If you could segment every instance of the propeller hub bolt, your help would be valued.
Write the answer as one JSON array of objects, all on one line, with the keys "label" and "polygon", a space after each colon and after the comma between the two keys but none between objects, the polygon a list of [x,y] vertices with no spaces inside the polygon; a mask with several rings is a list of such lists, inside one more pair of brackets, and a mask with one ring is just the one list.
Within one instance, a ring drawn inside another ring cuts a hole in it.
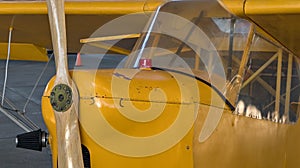
[{"label": "propeller hub bolt", "polygon": [[61,103],[64,99],[64,96],[65,95],[61,94],[58,96],[58,99]]}]

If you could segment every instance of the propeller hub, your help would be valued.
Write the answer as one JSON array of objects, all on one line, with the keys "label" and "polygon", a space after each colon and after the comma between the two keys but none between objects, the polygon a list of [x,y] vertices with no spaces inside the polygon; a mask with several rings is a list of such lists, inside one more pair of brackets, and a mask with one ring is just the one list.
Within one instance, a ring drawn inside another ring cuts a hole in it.
[{"label": "propeller hub", "polygon": [[50,96],[50,101],[53,109],[58,112],[64,112],[68,110],[71,107],[72,103],[72,90],[68,85],[64,84],[57,84],[52,90]]}]

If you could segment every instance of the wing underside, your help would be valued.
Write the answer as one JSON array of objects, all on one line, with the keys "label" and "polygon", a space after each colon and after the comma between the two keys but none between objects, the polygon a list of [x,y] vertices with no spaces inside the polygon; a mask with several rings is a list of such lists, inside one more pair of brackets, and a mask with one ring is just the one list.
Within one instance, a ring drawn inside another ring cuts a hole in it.
[{"label": "wing underside", "polygon": [[300,56],[300,49],[298,43],[300,39],[300,35],[299,30],[300,24],[299,20],[300,16],[300,0],[288,0],[290,1],[282,0],[267,0],[263,1],[259,0],[237,0],[233,1],[229,0],[223,0],[224,3],[228,8],[230,10],[237,15],[245,18],[252,21],[273,38],[280,43],[295,55]]},{"label": "wing underside", "polygon": [[[106,23],[123,15],[135,13],[145,13],[153,11],[163,2],[161,1],[150,2],[138,1],[67,1],[65,6],[68,48],[68,52],[78,52],[82,45],[80,39],[87,38],[96,30]],[[33,45],[39,50],[43,50],[42,55],[46,56],[46,49],[52,49],[46,3],[43,1],[0,1],[0,43],[8,43],[9,33],[9,29],[13,28],[11,42],[17,44],[24,44],[23,47],[30,51],[36,51],[34,50],[30,50],[25,46]],[[26,56],[22,56],[19,54],[25,52],[11,52],[11,59],[23,57],[24,60],[31,59]],[[0,58],[6,58],[6,52],[0,53]],[[2,51],[6,51],[5,46]],[[14,50],[13,46],[11,49]]]}]

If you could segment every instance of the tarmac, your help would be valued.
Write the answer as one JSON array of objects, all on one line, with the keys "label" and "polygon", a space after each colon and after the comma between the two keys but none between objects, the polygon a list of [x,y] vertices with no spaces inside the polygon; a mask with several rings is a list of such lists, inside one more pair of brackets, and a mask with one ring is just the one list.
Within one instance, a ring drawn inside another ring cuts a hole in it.
[{"label": "tarmac", "polygon": [[[47,63],[45,62],[21,61],[9,61],[7,74],[7,82],[5,92],[5,100],[9,100],[17,111],[8,111],[14,116],[20,118],[22,112],[27,117],[41,129],[47,131],[45,124],[44,124],[41,112],[41,97],[48,81],[55,73],[55,64],[53,60],[51,60],[46,68],[31,97],[29,97],[42,71]],[[0,168],[48,168],[52,167],[51,151],[48,146],[41,151],[35,151],[24,149],[16,148],[16,143],[15,139],[18,134],[27,132],[15,124],[15,123],[2,113],[0,113]],[[1,97],[2,97],[4,81],[6,61],[2,60],[0,63],[0,87]],[[4,107],[11,108],[7,103],[4,103]],[[24,106],[28,100],[28,104],[24,111]]]}]

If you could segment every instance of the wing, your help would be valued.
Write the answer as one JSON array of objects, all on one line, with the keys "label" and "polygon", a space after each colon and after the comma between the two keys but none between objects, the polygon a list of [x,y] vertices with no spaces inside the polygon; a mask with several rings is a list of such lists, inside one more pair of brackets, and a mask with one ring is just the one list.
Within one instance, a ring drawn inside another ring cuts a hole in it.
[{"label": "wing", "polygon": [[222,0],[228,8],[230,10],[234,13],[239,16],[250,20],[256,24],[271,36],[278,41],[295,55],[300,56],[300,48],[298,44],[300,37],[299,29],[300,25],[299,19],[300,17],[300,0],[288,0],[290,1],[282,0],[263,0],[265,1],[257,0],[234,0],[236,1],[228,0]]},{"label": "wing", "polygon": [[[47,60],[46,49],[52,49],[47,11],[46,2],[36,1],[0,1],[0,46],[4,52],[0,52],[0,59],[6,58],[7,53],[6,50],[8,39],[8,32],[10,27],[13,28],[11,51],[11,59],[26,60],[38,60],[43,61]],[[148,2],[140,1],[69,1],[65,3],[68,48],[68,52],[78,52],[82,45],[79,39],[87,38],[96,30],[107,22],[126,14],[137,13],[142,13],[155,10],[163,1]],[[29,53],[27,55],[23,53]]]}]

